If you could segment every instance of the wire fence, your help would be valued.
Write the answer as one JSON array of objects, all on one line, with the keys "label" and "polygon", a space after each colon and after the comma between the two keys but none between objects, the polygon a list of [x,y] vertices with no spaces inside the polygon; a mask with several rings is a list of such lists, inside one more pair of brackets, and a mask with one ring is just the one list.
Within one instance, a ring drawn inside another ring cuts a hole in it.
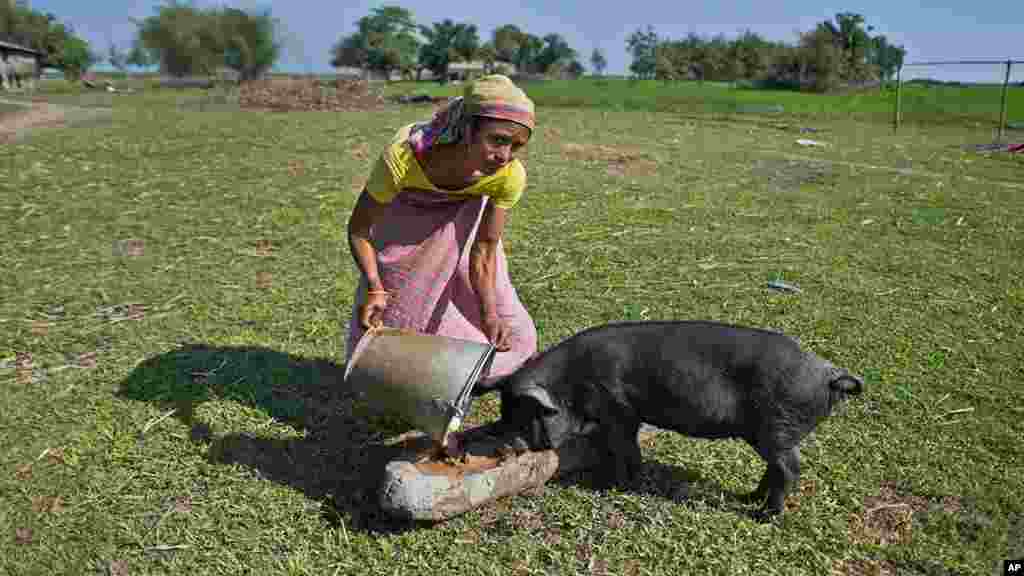
[{"label": "wire fence", "polygon": [[[1024,60],[994,60],[974,60],[919,62],[904,64],[898,69],[894,117],[894,128],[899,129],[904,119],[908,105],[928,110],[931,114],[952,116],[976,121],[980,120],[997,122],[997,140],[1002,141],[1008,128],[1017,127],[1024,129]],[[959,81],[944,81],[937,79],[937,71],[950,66],[972,66],[974,73],[962,73],[957,75]],[[1011,109],[1022,117],[1013,122],[1008,118]]]}]

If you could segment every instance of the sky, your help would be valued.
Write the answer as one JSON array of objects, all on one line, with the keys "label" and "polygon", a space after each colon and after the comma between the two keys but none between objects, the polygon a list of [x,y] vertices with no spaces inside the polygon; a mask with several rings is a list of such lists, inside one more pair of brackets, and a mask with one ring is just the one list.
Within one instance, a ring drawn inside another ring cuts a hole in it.
[{"label": "sky", "polygon": [[[634,31],[652,25],[660,38],[680,38],[692,32],[708,37],[720,33],[732,38],[747,28],[771,40],[794,42],[798,31],[805,31],[843,11],[862,14],[868,24],[907,50],[906,62],[989,59],[1024,59],[1024,2],[1017,0],[964,1],[960,0],[929,0],[918,4],[902,1],[869,1],[834,3],[818,0],[703,2],[630,0],[613,4],[590,0],[532,0],[504,3],[471,0],[394,0],[383,2],[346,0],[194,0],[198,6],[228,5],[240,8],[268,8],[280,22],[284,38],[284,52],[276,70],[293,73],[331,73],[329,49],[341,37],[354,31],[356,21],[378,5],[398,5],[410,10],[418,23],[428,24],[447,18],[476,25],[482,41],[489,39],[494,28],[511,23],[536,36],[560,33],[579,54],[581,63],[588,67],[593,48],[602,49],[607,60],[606,74],[626,74],[631,60],[626,48],[626,38]],[[136,33],[131,20],[154,15],[163,0],[29,0],[32,9],[54,13],[102,53],[111,43],[127,49]],[[906,77],[925,76],[949,80],[1002,82],[1005,65],[905,68]],[[1017,64],[1011,80],[1024,82],[1024,64]]]}]

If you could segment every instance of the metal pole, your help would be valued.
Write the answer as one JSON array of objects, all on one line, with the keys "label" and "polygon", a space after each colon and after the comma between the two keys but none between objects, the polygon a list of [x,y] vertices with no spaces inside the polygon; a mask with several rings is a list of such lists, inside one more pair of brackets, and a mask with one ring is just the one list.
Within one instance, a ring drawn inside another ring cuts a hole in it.
[{"label": "metal pole", "polygon": [[902,84],[901,79],[902,66],[898,67],[897,76],[896,98],[895,121],[894,130],[898,130],[901,123],[901,88]]},{"label": "metal pole", "polygon": [[1007,121],[1008,87],[1011,74],[1012,60],[1006,60],[1006,70],[1002,93],[1001,112],[998,133],[998,141],[1002,142]]}]

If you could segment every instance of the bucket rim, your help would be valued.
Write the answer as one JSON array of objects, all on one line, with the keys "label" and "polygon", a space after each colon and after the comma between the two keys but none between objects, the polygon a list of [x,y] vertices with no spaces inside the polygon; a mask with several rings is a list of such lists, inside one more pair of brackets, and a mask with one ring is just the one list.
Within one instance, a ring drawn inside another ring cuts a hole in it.
[{"label": "bucket rim", "polygon": [[347,361],[342,383],[346,383],[356,363],[374,338],[385,333],[417,335],[439,337],[456,342],[462,342],[486,346],[487,348],[478,364],[474,368],[470,379],[475,385],[475,381],[479,379],[479,375],[487,368],[487,364],[492,361],[496,351],[496,346],[490,342],[482,342],[461,338],[452,337],[439,334],[431,334],[417,331],[412,329],[382,326],[375,326],[366,330],[360,338]]}]

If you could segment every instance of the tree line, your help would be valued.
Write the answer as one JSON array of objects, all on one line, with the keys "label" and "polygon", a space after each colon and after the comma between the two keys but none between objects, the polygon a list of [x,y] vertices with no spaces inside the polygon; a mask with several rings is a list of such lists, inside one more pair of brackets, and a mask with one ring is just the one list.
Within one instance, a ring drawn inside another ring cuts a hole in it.
[{"label": "tree line", "polygon": [[845,12],[837,14],[834,21],[823,21],[812,30],[801,33],[796,44],[769,41],[749,30],[731,40],[720,34],[708,39],[692,33],[683,39],[659,38],[651,25],[645,30],[637,30],[627,38],[627,49],[633,58],[629,70],[637,77],[665,80],[730,81],[747,80],[762,86],[781,87],[822,92],[853,85],[862,85],[891,79],[902,64],[905,54],[904,47],[891,44],[884,35],[872,36],[873,27],[865,25],[864,17],[859,14]]},{"label": "tree line", "polygon": [[[799,35],[796,43],[772,42],[749,30],[732,39],[719,35],[709,38],[692,33],[682,39],[660,38],[652,26],[633,32],[625,42],[632,59],[629,69],[635,77],[665,80],[748,81],[760,86],[820,91],[889,80],[902,65],[905,50],[872,31],[861,14],[844,12]],[[242,79],[257,78],[271,68],[282,53],[278,22],[268,10],[251,11],[228,7],[202,8],[182,0],[168,0],[151,16],[134,22],[138,30],[130,51],[110,45],[106,54],[100,55],[55,16],[34,11],[22,0],[11,2],[0,0],[0,38],[44,52],[44,63],[76,76],[103,59],[117,68],[158,65],[162,73],[178,76],[210,74],[225,68],[235,70]],[[502,63],[514,66],[518,73],[578,77],[585,72],[576,52],[561,35],[554,33],[538,36],[511,23],[498,27],[485,42],[474,24],[446,19],[426,25],[417,23],[411,11],[396,5],[383,5],[357,20],[355,32],[341,37],[330,49],[330,64],[335,67],[347,66],[419,79],[426,70],[436,78],[446,80],[453,62],[480,61],[490,69],[499,69]],[[595,48],[589,60],[594,71],[601,75],[608,64],[603,52]]]},{"label": "tree line", "polygon": [[410,11],[399,6],[390,5],[376,8],[356,22],[356,31],[339,39],[331,49],[331,65],[335,67],[354,67],[381,72],[388,76],[396,72],[406,77],[420,79],[425,69],[441,80],[448,77],[450,64],[457,62],[480,61],[490,68],[499,62],[513,65],[519,73],[580,76],[584,71],[576,52],[561,35],[555,33],[539,36],[525,31],[513,24],[504,25],[494,30],[489,41],[482,41],[476,25],[447,19],[427,25],[418,24]]}]

